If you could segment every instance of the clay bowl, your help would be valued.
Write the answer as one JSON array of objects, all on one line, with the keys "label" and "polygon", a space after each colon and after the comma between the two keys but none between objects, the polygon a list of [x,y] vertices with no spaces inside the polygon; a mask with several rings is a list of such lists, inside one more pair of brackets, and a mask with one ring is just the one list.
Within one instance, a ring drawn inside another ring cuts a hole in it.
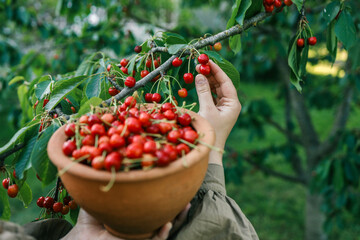
[{"label": "clay bowl", "polygon": [[[116,182],[108,192],[101,191],[99,187],[107,185],[111,178],[111,172],[96,170],[83,164],[75,164],[60,177],[69,193],[80,206],[91,215],[104,224],[105,228],[114,235],[120,237],[128,239],[143,239],[152,237],[161,226],[175,218],[178,213],[190,202],[200,187],[206,174],[210,149],[199,143],[198,149],[194,149],[181,159],[175,161],[163,168],[157,167],[147,171],[135,170],[128,172],[120,172],[116,174]],[[49,157],[59,171],[73,162],[62,151],[62,146],[66,139],[63,126],[54,133],[49,142],[47,148]],[[200,139],[208,144],[213,145],[215,140],[214,130],[206,120],[194,112],[188,112],[194,118],[193,127],[204,136]],[[188,167],[184,166],[183,161],[187,162]]]}]

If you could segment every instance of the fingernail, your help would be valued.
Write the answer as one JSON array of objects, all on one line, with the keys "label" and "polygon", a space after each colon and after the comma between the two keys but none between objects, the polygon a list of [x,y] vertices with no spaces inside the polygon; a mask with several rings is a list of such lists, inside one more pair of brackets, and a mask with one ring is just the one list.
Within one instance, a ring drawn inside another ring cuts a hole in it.
[{"label": "fingernail", "polygon": [[201,85],[206,83],[206,78],[202,75],[197,75],[196,80],[195,78],[196,82],[195,80],[196,84],[197,84]]}]

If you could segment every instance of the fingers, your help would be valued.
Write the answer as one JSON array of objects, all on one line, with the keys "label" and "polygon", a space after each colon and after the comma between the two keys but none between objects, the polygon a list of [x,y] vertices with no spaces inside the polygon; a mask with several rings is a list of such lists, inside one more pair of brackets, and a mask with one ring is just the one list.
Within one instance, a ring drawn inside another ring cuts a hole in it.
[{"label": "fingers", "polygon": [[204,75],[200,74],[198,74],[195,79],[195,83],[196,89],[198,95],[200,107],[200,111],[207,109],[215,108],[215,107],[209,84],[207,79]]},{"label": "fingers", "polygon": [[191,205],[189,202],[186,207],[182,210],[174,220],[173,223],[173,227],[172,232],[176,232],[183,224],[185,221],[189,210],[191,206]]},{"label": "fingers", "polygon": [[160,230],[156,236],[151,239],[153,240],[166,240],[169,236],[170,231],[172,227],[172,223],[170,222],[169,222],[165,224]]}]

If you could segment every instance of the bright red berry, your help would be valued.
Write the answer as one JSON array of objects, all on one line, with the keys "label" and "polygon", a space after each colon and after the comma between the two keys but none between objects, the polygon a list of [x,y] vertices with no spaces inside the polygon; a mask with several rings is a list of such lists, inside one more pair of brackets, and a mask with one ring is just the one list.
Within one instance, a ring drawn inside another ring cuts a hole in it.
[{"label": "bright red berry", "polygon": [[101,121],[98,115],[94,114],[93,114],[89,116],[88,119],[88,123],[91,127],[93,124],[100,123],[101,123]]},{"label": "bright red berry", "polygon": [[161,95],[158,93],[154,93],[152,96],[152,101],[157,102],[155,103],[159,103],[161,100]]},{"label": "bright red berry", "polygon": [[284,0],[284,4],[287,6],[291,6],[293,4],[292,0]]},{"label": "bright red berry", "polygon": [[120,92],[114,87],[110,87],[108,91],[111,96],[114,96],[118,94]]},{"label": "bright red berry", "polygon": [[68,208],[70,207],[66,205],[64,206],[63,207],[61,211],[62,214],[65,215],[68,213],[70,208]]},{"label": "bright red berry", "polygon": [[105,113],[102,117],[101,115],[101,120],[102,122],[110,124],[114,122],[115,118],[114,115],[113,115],[109,113]]},{"label": "bright red berry", "polygon": [[151,68],[152,62],[150,58],[148,58],[146,62],[146,66],[147,68]]},{"label": "bright red berry", "polygon": [[149,153],[153,154],[155,153],[157,149],[156,142],[154,141],[149,141],[145,142],[145,143],[143,147],[143,152],[145,153]]},{"label": "bright red berry", "polygon": [[108,65],[107,66],[107,71],[110,72],[112,65],[110,64]]},{"label": "bright red berry", "polygon": [[124,58],[124,59],[121,60],[120,64],[122,67],[126,67],[128,63],[128,60]]},{"label": "bright red berry", "polygon": [[[95,145],[95,137],[92,135],[86,135],[82,140],[82,144],[84,145],[93,146]],[[76,148],[76,145],[75,146]]]},{"label": "bright red berry", "polygon": [[70,123],[66,125],[65,128],[65,134],[69,137],[71,137],[75,135],[75,133],[76,125],[74,123]]},{"label": "bright red berry", "polygon": [[94,124],[93,126],[92,124],[91,130],[91,134],[94,135],[99,135],[101,136],[106,134],[106,132],[105,127],[101,124]]},{"label": "bright red berry", "polygon": [[188,154],[186,153],[190,152],[190,150],[189,146],[183,143],[180,143],[180,144],[176,146],[176,149],[178,153],[178,155],[182,156],[184,154]]},{"label": "bright red berry", "polygon": [[309,45],[315,45],[317,43],[317,39],[314,35],[312,38],[311,36],[308,40]]},{"label": "bright red berry", "polygon": [[72,113],[75,113],[76,111],[75,107],[71,106]]},{"label": "bright red berry", "polygon": [[68,156],[71,156],[73,151],[76,149],[76,143],[74,141],[70,140],[69,140],[65,142],[64,143],[62,147],[63,153]]},{"label": "bright red berry", "polygon": [[265,3],[269,6],[275,3],[273,2],[276,0],[265,0]]},{"label": "bright red berry", "polygon": [[158,160],[157,161],[157,165],[161,167],[163,166],[167,166],[170,162],[171,161],[168,155],[168,154],[163,151],[159,150],[157,150],[155,154]]},{"label": "bright red berry", "polygon": [[194,77],[192,73],[185,73],[183,76],[183,78],[186,84],[190,84],[193,83]]},{"label": "bright red berry", "polygon": [[152,94],[150,93],[146,93],[145,96],[145,101],[149,103],[152,102]]},{"label": "bright red berry", "polygon": [[5,189],[8,189],[10,181],[10,179],[9,178],[5,178],[4,180],[3,178],[2,184]]},{"label": "bright red berry", "polygon": [[84,124],[88,124],[88,119],[90,118],[86,115],[84,115],[79,118],[79,122]]},{"label": "bright red berry", "polygon": [[[122,158],[120,154],[121,153],[115,152],[111,152],[113,153],[108,154],[105,159],[105,167],[109,172],[114,167],[116,171],[120,170]],[[71,204],[70,206],[71,201],[69,204],[69,205],[72,210]]]},{"label": "bright red berry", "polygon": [[57,202],[55,203],[54,203],[52,207],[54,212],[57,213],[57,212],[61,212],[62,208],[63,208],[63,204],[61,202]]},{"label": "bright red berry", "polygon": [[142,50],[142,46],[135,46],[134,50],[136,53],[140,53]]},{"label": "bright red berry", "polygon": [[124,103],[127,107],[131,108],[135,107],[136,103],[137,103],[136,99],[132,96],[130,96],[126,98],[124,102]]},{"label": "bright red berry", "polygon": [[38,205],[41,209],[44,205],[44,203],[45,197],[41,196],[42,197],[39,197],[36,203],[37,203],[37,207]]},{"label": "bright red berry", "polygon": [[125,124],[126,125],[127,125],[128,130],[133,133],[137,133],[141,131],[142,130],[141,123],[138,119],[131,117],[130,117],[126,119]]},{"label": "bright red berry", "polygon": [[178,117],[178,121],[182,126],[186,126],[190,125],[191,121],[191,116],[187,113],[185,113],[179,116]]},{"label": "bright red berry", "polygon": [[47,197],[44,199],[43,206],[44,207],[49,209],[52,208],[52,207],[54,203],[54,199],[51,197]]},{"label": "bright red berry", "polygon": [[209,65],[205,65],[203,63],[200,67],[200,73],[206,76],[210,74],[211,70],[210,66]]},{"label": "bright red berry", "polygon": [[198,58],[198,62],[201,64],[203,64],[203,65],[208,63],[209,59],[209,57],[205,54],[200,54]]},{"label": "bright red berry", "polygon": [[155,68],[158,68],[159,66],[159,62],[156,60],[153,61]]},{"label": "bright red berry", "polygon": [[304,47],[305,42],[303,38],[299,38],[298,40],[297,38],[297,46],[301,48]]},{"label": "bright red berry", "polygon": [[183,89],[178,90],[178,95],[182,98],[186,98],[188,94],[187,90],[185,88],[181,88]]},{"label": "bright red berry", "polygon": [[78,207],[77,203],[73,200],[72,199],[69,203],[69,206],[71,210],[74,210],[78,208]]},{"label": "bright red berry", "polygon": [[109,143],[111,146],[111,147],[115,148],[119,148],[125,145],[125,141],[124,137],[123,137],[118,134],[113,134],[110,138]]},{"label": "bright red berry", "polygon": [[142,156],[143,152],[143,145],[139,143],[131,143],[126,149],[126,156],[129,158],[140,158]]},{"label": "bright red berry", "polygon": [[182,62],[183,62],[182,59],[181,59],[178,57],[177,57],[172,61],[172,65],[175,67],[177,67],[181,66]]},{"label": "bright red berry", "polygon": [[174,110],[175,107],[174,106],[172,103],[166,102],[168,103],[164,103],[161,107],[161,111],[164,112],[168,110]]},{"label": "bright red berry", "polygon": [[187,141],[191,143],[194,143],[197,138],[198,138],[198,134],[197,132],[193,130],[188,130],[190,131],[185,131],[182,138]]},{"label": "bright red berry", "polygon": [[269,7],[269,5],[265,5],[265,11],[269,13],[273,11],[274,9],[274,5],[270,5]]},{"label": "bright red berry", "polygon": [[17,184],[12,184],[14,185],[10,185],[7,190],[7,193],[9,197],[14,198],[17,196],[19,190]]},{"label": "bright red berry", "polygon": [[143,127],[147,127],[151,125],[150,118],[151,118],[150,114],[149,114],[146,112],[141,112],[138,119],[139,119],[140,122]]},{"label": "bright red berry", "polygon": [[149,74],[149,71],[147,70],[143,70],[140,72],[141,78],[143,78]]},{"label": "bright red berry", "polygon": [[167,136],[167,140],[170,142],[175,143],[177,143],[179,138],[181,138],[182,135],[179,130],[173,130],[169,132]]},{"label": "bright red berry", "polygon": [[128,74],[128,68],[124,67],[121,67],[120,69],[124,74]]},{"label": "bright red berry", "polygon": [[166,110],[163,115],[164,115],[164,117],[168,120],[175,120],[177,116],[172,110]]},{"label": "bright red berry", "polygon": [[220,42],[218,42],[214,44],[214,47],[215,51],[220,51],[222,48],[222,46]]},{"label": "bright red berry", "polygon": [[43,104],[43,108],[46,106],[49,101],[49,99],[44,99]]},{"label": "bright red berry", "polygon": [[280,0],[275,0],[275,3],[274,4],[276,8],[280,8],[282,5],[282,1]]},{"label": "bright red berry", "polygon": [[130,76],[125,79],[125,84],[124,82],[125,86],[126,86],[130,88],[135,86],[136,81],[134,77]]}]

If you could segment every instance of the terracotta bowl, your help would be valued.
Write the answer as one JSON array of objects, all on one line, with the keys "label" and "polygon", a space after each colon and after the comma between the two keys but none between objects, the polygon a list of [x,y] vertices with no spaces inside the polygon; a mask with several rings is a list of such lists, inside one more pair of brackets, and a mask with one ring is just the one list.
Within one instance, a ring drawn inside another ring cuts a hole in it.
[{"label": "terracotta bowl", "polygon": [[[199,143],[198,149],[194,149],[181,159],[175,161],[163,168],[157,167],[147,171],[135,170],[128,172],[120,172],[116,174],[116,182],[108,192],[101,191],[100,187],[107,185],[111,178],[111,172],[96,170],[83,164],[75,164],[60,177],[69,193],[80,206],[91,215],[104,224],[105,228],[114,235],[128,239],[142,239],[149,238],[155,234],[157,230],[167,222],[172,220],[192,199],[200,187],[206,174],[210,149]],[[63,126],[54,133],[49,142],[47,148],[49,157],[59,171],[71,163],[71,159],[62,153],[62,145],[67,139]],[[193,127],[204,136],[200,139],[208,144],[213,145],[215,140],[215,134],[213,128],[205,119],[193,112],[188,113],[194,118]],[[184,166],[183,161],[187,162],[188,167]]]}]

